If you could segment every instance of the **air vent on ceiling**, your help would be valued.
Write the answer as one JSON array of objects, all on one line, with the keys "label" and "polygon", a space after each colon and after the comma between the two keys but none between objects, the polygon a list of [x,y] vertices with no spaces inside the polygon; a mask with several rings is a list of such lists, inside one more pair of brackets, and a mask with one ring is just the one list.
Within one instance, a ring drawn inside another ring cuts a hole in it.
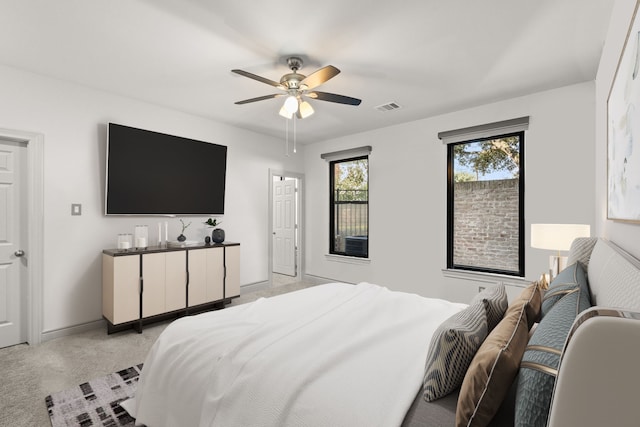
[{"label": "air vent on ceiling", "polygon": [[382,112],[395,110],[401,108],[397,103],[393,102],[389,102],[389,103],[384,104],[374,107],[379,111],[384,111]]}]

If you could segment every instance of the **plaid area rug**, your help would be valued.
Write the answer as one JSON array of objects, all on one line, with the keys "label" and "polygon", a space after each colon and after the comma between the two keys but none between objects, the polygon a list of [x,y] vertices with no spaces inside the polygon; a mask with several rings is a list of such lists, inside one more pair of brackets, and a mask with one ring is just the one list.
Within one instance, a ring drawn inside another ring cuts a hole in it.
[{"label": "plaid area rug", "polygon": [[69,427],[73,426],[88,427],[94,426],[99,427],[134,427],[135,421],[119,404],[134,395],[141,370],[144,365],[141,364],[92,380],[70,389],[49,395],[45,399],[52,427]]}]

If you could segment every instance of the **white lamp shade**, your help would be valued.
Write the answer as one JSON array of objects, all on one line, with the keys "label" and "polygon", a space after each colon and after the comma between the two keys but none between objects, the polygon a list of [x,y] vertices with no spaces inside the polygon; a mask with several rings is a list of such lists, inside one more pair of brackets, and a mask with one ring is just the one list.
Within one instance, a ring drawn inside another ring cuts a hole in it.
[{"label": "white lamp shade", "polygon": [[300,117],[304,119],[304,118],[308,117],[314,113],[314,110],[311,105],[307,101],[303,101],[299,104],[300,116]]},{"label": "white lamp shade", "polygon": [[293,117],[293,113],[288,112],[284,105],[280,108],[279,115],[288,119],[290,119]]},{"label": "white lamp shade", "polygon": [[590,237],[590,225],[582,224],[531,224],[531,247],[535,248],[560,251],[568,251],[572,243],[576,238],[583,237]]},{"label": "white lamp shade", "polygon": [[291,114],[295,114],[298,110],[298,101],[296,97],[294,96],[288,96],[285,101],[283,106],[285,110]]}]

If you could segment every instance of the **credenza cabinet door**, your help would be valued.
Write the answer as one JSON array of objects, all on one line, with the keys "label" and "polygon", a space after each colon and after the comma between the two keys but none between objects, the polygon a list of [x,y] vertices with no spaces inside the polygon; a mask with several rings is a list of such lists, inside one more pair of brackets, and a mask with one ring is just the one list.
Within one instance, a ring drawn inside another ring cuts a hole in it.
[{"label": "credenza cabinet door", "polygon": [[148,317],[165,313],[165,302],[166,298],[165,293],[166,271],[165,265],[166,261],[166,253],[142,254],[142,274],[143,282],[142,305],[142,317]]},{"label": "credenza cabinet door", "polygon": [[189,276],[189,307],[201,304],[219,301],[223,300],[224,296],[225,276],[225,247],[213,247],[203,249],[189,250],[188,266]]},{"label": "credenza cabinet door", "polygon": [[188,306],[190,307],[205,303],[207,302],[206,295],[206,257],[207,249],[200,249],[196,250],[188,250],[188,271],[189,275],[188,294]]},{"label": "credenza cabinet door", "polygon": [[225,248],[221,247],[205,249],[206,255],[206,296],[207,302],[218,301],[224,299],[224,252]]},{"label": "credenza cabinet door", "polygon": [[225,247],[225,258],[226,274],[225,285],[226,289],[225,296],[227,298],[235,297],[240,295],[240,245],[230,246]]},{"label": "credenza cabinet door", "polygon": [[165,269],[165,308],[164,312],[169,312],[186,308],[186,291],[187,281],[186,258],[186,251],[166,252]]},{"label": "credenza cabinet door", "polygon": [[132,321],[139,318],[139,304],[140,256],[125,256],[115,257],[103,254],[102,258],[103,264],[103,315],[113,324],[117,324]]}]

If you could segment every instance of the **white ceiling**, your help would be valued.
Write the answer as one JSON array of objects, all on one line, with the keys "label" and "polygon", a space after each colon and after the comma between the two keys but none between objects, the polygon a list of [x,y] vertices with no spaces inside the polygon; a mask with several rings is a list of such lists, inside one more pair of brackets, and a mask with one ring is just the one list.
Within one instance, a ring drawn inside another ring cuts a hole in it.
[{"label": "white ceiling", "polygon": [[[271,0],[0,0],[0,63],[190,113],[282,138],[286,121],[277,114],[283,98],[236,106],[235,101],[279,92],[271,86],[231,73],[235,67],[277,81],[287,72],[286,57],[296,53],[306,61],[300,72],[307,75],[324,65],[334,65],[343,72],[317,89],[363,99],[360,107],[310,100],[317,114],[297,122],[298,142],[309,143],[400,123],[544,90],[594,79],[614,0],[396,0],[392,1],[350,0],[297,1]],[[403,108],[383,113],[374,107],[390,102],[397,102]]]}]

